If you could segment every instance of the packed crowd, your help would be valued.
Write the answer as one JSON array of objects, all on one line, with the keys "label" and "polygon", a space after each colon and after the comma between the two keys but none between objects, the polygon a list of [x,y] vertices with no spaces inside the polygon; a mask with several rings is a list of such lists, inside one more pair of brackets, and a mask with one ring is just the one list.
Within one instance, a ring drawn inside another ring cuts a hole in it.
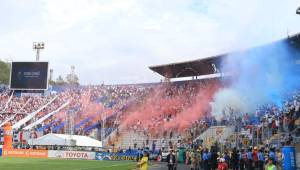
[{"label": "packed crowd", "polygon": [[235,170],[252,170],[256,169],[261,170],[269,169],[273,170],[278,169],[282,169],[283,155],[279,149],[260,147],[262,148],[253,147],[255,148],[239,149],[233,148],[229,150],[226,150],[221,153],[218,146],[213,146],[210,150],[206,148],[202,148],[201,146],[198,148],[192,148],[186,150],[183,148],[179,148],[175,150],[171,148],[169,153],[165,160],[168,164],[169,169],[173,170],[177,165],[178,163],[182,163],[188,165],[191,170],[201,170],[199,169],[208,170],[216,170],[214,169],[222,170],[226,170],[230,169]]},{"label": "packed crowd", "polygon": [[[73,133],[79,135],[90,135],[93,129],[98,129],[99,131],[102,126],[101,123],[106,118],[106,125],[105,129],[110,132],[111,132],[114,127],[117,127],[115,120],[121,115],[119,113],[131,102],[137,99],[144,91],[145,87],[133,86],[106,86],[103,85],[99,86],[91,86],[83,87],[79,88],[69,89],[61,93],[69,95],[66,97],[70,103],[66,108],[62,109],[59,113],[52,116],[48,119],[43,122],[37,130],[42,131],[46,134],[51,132],[62,133],[66,132],[66,127],[68,123],[72,122],[74,127],[73,129]],[[100,138],[100,135],[95,137]],[[66,118],[70,117],[72,120]]]},{"label": "packed crowd", "polygon": [[[202,101],[208,101],[211,94],[204,94],[203,92],[209,91],[211,93],[217,89],[218,89],[218,80],[214,79],[209,80],[191,81],[160,84],[150,89],[148,95],[132,110],[126,111],[129,116],[125,116],[122,121],[126,127],[123,129],[129,129],[149,135],[149,138],[157,138],[162,137],[166,138],[167,134],[175,137],[176,133],[181,133],[184,131],[189,131],[192,126],[200,126],[204,128],[207,127],[207,122],[201,118],[208,115],[209,109],[203,104],[202,108],[199,107]],[[190,124],[189,120],[181,121],[183,117],[193,117],[192,120],[199,119],[199,122],[195,122],[195,124]],[[201,116],[198,112],[198,110],[204,113]],[[195,133],[199,134],[198,129]]]},{"label": "packed crowd", "polygon": [[[243,114],[239,113],[234,113],[233,110],[231,114],[223,116],[221,123],[223,125],[231,125],[235,127],[235,131],[239,133],[247,131],[250,133],[248,134],[244,134],[244,137],[250,136],[249,140],[253,140],[253,144],[262,144],[266,143],[269,144],[273,144],[270,140],[272,136],[276,136],[276,143],[279,144],[291,136],[299,136],[300,114],[300,92],[296,91],[291,94],[289,94],[286,100],[280,107],[280,105],[270,104],[264,105],[258,108],[255,113],[247,113]],[[238,140],[236,147],[242,147],[242,140]]]},{"label": "packed crowd", "polygon": [[[122,111],[131,103],[136,103],[144,96],[147,91],[147,86],[132,85],[116,86],[106,86],[103,85],[99,86],[88,86],[68,88],[58,92],[54,89],[49,95],[34,95],[36,94],[20,95],[11,91],[5,87],[1,87],[0,100],[0,123],[10,121],[13,125],[30,114],[36,112],[31,120],[24,123],[21,127],[25,127],[46,116],[47,118],[42,122],[33,128],[42,135],[52,132],[61,133],[66,133],[67,128],[71,128],[74,134],[83,135],[89,135],[92,131],[94,129],[100,128],[102,119],[106,119],[106,136],[116,128],[118,127],[120,121],[116,121],[122,117]],[[73,127],[67,127],[71,120]],[[48,117],[47,115],[55,111],[55,113]],[[61,107],[67,103],[68,103],[65,107]]]},{"label": "packed crowd", "polygon": [[41,107],[45,105],[52,100],[55,96],[51,95],[45,96],[37,95],[33,95],[29,96],[25,95],[18,96],[12,91],[4,87],[2,87],[0,95],[0,113],[1,111],[0,118],[0,124],[8,120],[13,124],[14,124],[25,117],[29,114],[34,112],[41,108]]},{"label": "packed crowd", "polygon": [[[220,87],[218,79],[209,79],[211,80],[190,81],[171,83],[164,83],[148,85],[137,85],[109,86],[105,85],[93,86],[85,86],[66,89],[60,92],[45,96],[17,96],[7,89],[2,88],[0,95],[0,108],[2,113],[0,116],[0,122],[11,118],[13,124],[17,122],[29,114],[41,108],[47,104],[47,106],[39,111],[31,121],[24,125],[28,125],[54,111],[58,111],[40,124],[36,126],[36,130],[45,134],[52,132],[59,133],[65,133],[68,123],[72,122],[74,134],[83,135],[90,135],[94,129],[99,129],[104,128],[104,137],[108,136],[113,131],[123,127],[145,134],[150,138],[163,139],[175,137],[187,143],[191,143],[194,139],[211,126],[219,124],[214,117],[210,117],[209,109],[201,109],[202,115],[178,128],[177,124],[184,114],[193,112],[192,108],[197,104],[197,100],[203,91],[215,91]],[[300,115],[300,92],[291,95],[282,107],[272,104],[262,106],[254,113],[235,113],[233,109],[231,114],[226,115],[222,118],[221,125],[234,125],[237,131],[248,130],[258,139],[256,144],[262,144],[264,133],[267,133],[268,137],[281,132],[291,132],[296,128],[295,124]],[[70,102],[67,106],[58,110],[65,102]],[[131,116],[137,113],[143,113],[144,117],[136,116]],[[68,120],[69,116],[74,120]],[[212,85],[216,87],[211,89]],[[98,134],[97,138],[101,138]]]}]

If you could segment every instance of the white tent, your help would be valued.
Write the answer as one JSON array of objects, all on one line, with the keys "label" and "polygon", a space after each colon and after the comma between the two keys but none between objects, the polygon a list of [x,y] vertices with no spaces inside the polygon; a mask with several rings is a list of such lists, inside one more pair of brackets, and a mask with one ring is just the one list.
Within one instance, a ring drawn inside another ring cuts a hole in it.
[{"label": "white tent", "polygon": [[40,137],[36,139],[31,139],[27,142],[31,145],[47,145],[68,146],[72,146],[91,147],[102,147],[102,142],[97,140],[90,137],[84,136],[74,135],[56,134],[51,133]]}]

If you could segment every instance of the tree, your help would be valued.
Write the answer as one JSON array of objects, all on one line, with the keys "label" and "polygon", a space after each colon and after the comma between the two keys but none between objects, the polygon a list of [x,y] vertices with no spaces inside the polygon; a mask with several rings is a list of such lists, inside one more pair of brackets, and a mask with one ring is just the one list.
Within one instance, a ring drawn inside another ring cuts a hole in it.
[{"label": "tree", "polygon": [[62,76],[60,74],[59,76],[56,80],[56,84],[59,85],[65,85],[66,83]]},{"label": "tree", "polygon": [[56,85],[56,82],[54,80],[50,80],[49,78],[49,84],[52,85]]},{"label": "tree", "polygon": [[10,66],[9,63],[4,62],[0,60],[0,84],[4,84],[8,85],[9,83],[10,70]]}]

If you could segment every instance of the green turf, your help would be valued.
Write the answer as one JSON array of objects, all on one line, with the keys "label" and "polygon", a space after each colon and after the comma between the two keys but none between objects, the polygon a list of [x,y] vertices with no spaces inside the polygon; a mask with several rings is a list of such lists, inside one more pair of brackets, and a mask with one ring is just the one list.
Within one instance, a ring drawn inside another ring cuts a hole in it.
[{"label": "green turf", "polygon": [[0,170],[131,170],[135,168],[135,162],[123,161],[107,161],[85,160],[73,160],[51,159],[41,159],[19,158],[2,158],[4,157],[0,158]]}]

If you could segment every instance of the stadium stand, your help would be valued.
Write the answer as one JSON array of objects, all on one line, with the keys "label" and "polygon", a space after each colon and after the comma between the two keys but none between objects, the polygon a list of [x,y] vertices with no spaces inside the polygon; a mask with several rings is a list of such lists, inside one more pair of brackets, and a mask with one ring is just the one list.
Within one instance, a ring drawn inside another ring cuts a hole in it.
[{"label": "stadium stand", "polygon": [[[221,88],[225,87],[231,82],[223,77],[207,79],[199,79],[188,81],[172,82],[168,81],[154,84],[120,85],[97,85],[93,86],[59,87],[52,88],[54,92],[47,95],[20,95],[4,86],[0,87],[0,120],[1,126],[8,122],[12,122],[15,133],[14,141],[19,148],[30,139],[35,138],[51,133],[72,134],[89,136],[101,140],[108,149],[129,150],[136,152],[143,147],[156,152],[162,152],[169,149],[175,149],[186,148],[190,150],[186,152],[187,159],[192,157],[192,153],[200,149],[202,153],[208,153],[205,147],[216,147],[217,142],[222,142],[222,152],[235,147],[240,148],[246,148],[250,146],[262,146],[269,148],[268,153],[272,150],[274,146],[282,146],[287,143],[292,144],[300,144],[300,92],[298,88],[293,92],[287,92],[285,102],[281,107],[273,103],[263,104],[252,113],[245,113],[233,114],[239,111],[230,108],[231,112],[222,116],[220,121],[211,115],[209,105],[212,100],[213,94]],[[228,56],[224,54],[204,59],[150,67],[150,69],[159,73],[168,79],[189,76],[195,77],[212,74],[221,73],[221,60]],[[300,49],[300,39],[298,34],[285,40],[294,48]],[[248,152],[240,150],[240,155]],[[216,154],[212,148],[210,154]]]}]

